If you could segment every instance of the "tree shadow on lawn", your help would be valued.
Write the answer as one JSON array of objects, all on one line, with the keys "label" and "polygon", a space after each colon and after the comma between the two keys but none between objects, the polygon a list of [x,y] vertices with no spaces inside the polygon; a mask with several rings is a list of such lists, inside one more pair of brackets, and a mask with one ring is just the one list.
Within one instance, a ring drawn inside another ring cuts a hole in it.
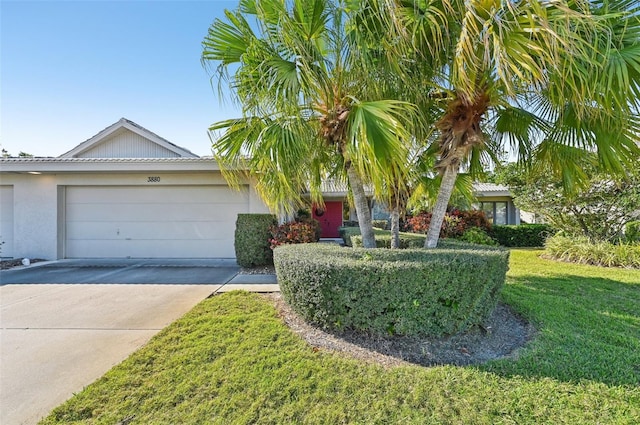
[{"label": "tree shadow on lawn", "polygon": [[533,323],[538,331],[537,337],[516,355],[516,359],[497,360],[477,367],[482,370],[505,376],[546,377],[571,382],[586,380],[599,382],[609,385],[640,385],[640,286],[611,279],[571,275],[538,276],[532,275],[508,277],[508,283],[503,290],[502,297],[514,310]]}]

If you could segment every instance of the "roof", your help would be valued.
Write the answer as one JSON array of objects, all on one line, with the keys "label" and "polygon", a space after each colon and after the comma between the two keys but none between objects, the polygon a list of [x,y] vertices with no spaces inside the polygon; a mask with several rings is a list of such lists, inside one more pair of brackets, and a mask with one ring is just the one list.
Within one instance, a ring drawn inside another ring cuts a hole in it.
[{"label": "roof", "polygon": [[33,174],[46,173],[85,172],[126,172],[169,171],[215,171],[220,170],[218,163],[211,157],[203,157],[187,158],[181,157],[159,158],[70,158],[37,157],[33,158],[0,158],[0,170],[4,173],[29,173]]},{"label": "roof", "polygon": [[510,190],[507,186],[491,183],[477,182],[473,182],[473,188],[476,196],[486,196],[484,197],[493,196],[511,196]]},{"label": "roof", "polygon": [[[486,183],[474,182],[473,187],[476,196],[486,197],[493,196],[512,196],[507,186],[490,183]],[[324,196],[346,196],[348,192],[348,184],[330,179],[322,182],[321,186],[321,190]],[[367,194],[371,197],[371,188],[367,188]]]},{"label": "roof", "polygon": [[[132,121],[122,117],[120,120],[104,129],[89,139],[81,143],[71,150],[61,155],[59,158],[79,158],[93,150],[97,149],[100,145],[108,143],[114,139],[118,134],[128,130],[128,131],[137,135],[154,145],[159,149],[162,149],[168,154],[163,156],[169,156],[193,158],[198,158],[198,156],[186,149],[174,144]],[[135,157],[141,157],[136,154]],[[116,155],[120,157],[123,155]]]}]

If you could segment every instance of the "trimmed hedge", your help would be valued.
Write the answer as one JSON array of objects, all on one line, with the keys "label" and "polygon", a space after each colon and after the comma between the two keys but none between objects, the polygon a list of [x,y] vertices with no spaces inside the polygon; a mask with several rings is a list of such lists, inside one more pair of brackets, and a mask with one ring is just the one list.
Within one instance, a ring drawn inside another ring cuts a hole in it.
[{"label": "trimmed hedge", "polygon": [[388,220],[372,220],[372,225],[375,229],[376,228],[384,230],[388,230],[390,229],[390,225]]},{"label": "trimmed hedge", "polygon": [[348,249],[328,244],[308,244],[280,246],[274,250],[274,261],[279,284],[285,300],[303,318],[324,328],[356,330],[381,334],[436,336],[461,332],[476,324],[480,324],[491,314],[505,280],[509,254],[507,250],[446,240],[441,242],[442,247],[434,250],[414,249],[399,250],[367,249],[356,248]]},{"label": "trimmed hedge", "polygon": [[[344,245],[350,247],[362,247],[362,240],[359,227],[349,227],[346,226],[339,228],[339,233],[344,242]],[[422,234],[409,233],[405,232],[400,232],[400,248],[419,248],[424,246],[424,242],[426,235]],[[391,240],[391,234],[389,230],[385,230],[373,228],[376,240],[376,247],[381,248],[390,248]]]},{"label": "trimmed hedge", "polygon": [[[420,248],[424,247],[424,242],[427,235],[423,235],[404,233],[400,233],[400,249],[415,248]],[[391,236],[390,231],[385,231],[384,234],[375,234],[377,248],[391,248]],[[351,243],[353,247],[363,247],[362,238],[360,234],[350,236]]]},{"label": "trimmed hedge", "polygon": [[508,247],[540,247],[544,246],[546,239],[558,231],[551,226],[546,224],[522,224],[520,225],[494,225],[489,233],[491,237],[497,240],[500,245]]},{"label": "trimmed hedge", "polygon": [[273,264],[273,255],[270,246],[270,240],[272,236],[270,229],[278,224],[275,216],[270,214],[238,214],[236,224],[234,245],[235,249],[237,263],[243,267],[250,267],[268,265]]},{"label": "trimmed hedge", "polygon": [[[354,236],[360,235],[360,230],[357,226],[344,226],[339,228],[338,230],[340,237],[344,240],[344,245],[349,247],[353,246],[352,239],[350,239]],[[376,239],[382,234],[387,232],[380,231],[380,229],[373,228]]]}]

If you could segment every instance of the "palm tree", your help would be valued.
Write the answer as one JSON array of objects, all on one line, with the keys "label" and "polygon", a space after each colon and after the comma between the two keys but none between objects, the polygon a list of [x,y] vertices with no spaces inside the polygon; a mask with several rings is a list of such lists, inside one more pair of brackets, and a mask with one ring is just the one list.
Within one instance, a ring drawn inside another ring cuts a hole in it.
[{"label": "palm tree", "polygon": [[436,246],[448,203],[459,171],[490,160],[489,152],[500,150],[507,143],[521,163],[543,164],[560,177],[568,191],[586,180],[578,165],[589,151],[597,152],[600,166],[610,172],[621,173],[638,161],[640,150],[632,141],[639,128],[638,108],[640,96],[640,4],[635,0],[557,1],[445,0],[423,1],[369,0],[361,8],[378,19],[363,20],[371,34],[388,34],[382,42],[390,64],[397,64],[396,69],[413,87],[420,80],[419,96],[431,99],[442,113],[436,123],[438,159],[436,166],[442,180],[425,245],[428,249]]},{"label": "palm tree", "polygon": [[225,11],[226,20],[216,20],[211,26],[203,44],[202,63],[215,65],[217,79],[220,85],[229,84],[234,98],[242,107],[243,117],[212,124],[210,132],[223,132],[213,143],[214,154],[227,178],[238,184],[237,175],[231,171],[243,167],[256,182],[256,188],[267,204],[274,210],[294,211],[300,204],[302,193],[308,188],[313,202],[322,203],[320,184],[323,178],[346,176],[353,194],[364,246],[370,248],[375,247],[375,239],[363,181],[369,182],[378,194],[391,169],[399,169],[397,162],[406,155],[402,140],[408,139],[407,118],[412,112],[412,106],[405,102],[376,96],[375,82],[362,65],[368,52],[354,44],[351,12],[345,1],[315,0],[242,0],[235,11]]}]

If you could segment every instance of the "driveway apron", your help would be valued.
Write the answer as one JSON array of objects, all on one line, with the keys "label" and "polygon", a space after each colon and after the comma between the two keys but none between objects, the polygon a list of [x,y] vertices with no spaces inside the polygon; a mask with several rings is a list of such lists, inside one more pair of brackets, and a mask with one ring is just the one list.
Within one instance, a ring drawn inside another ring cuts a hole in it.
[{"label": "driveway apron", "polygon": [[73,261],[66,260],[49,264],[0,272],[0,424],[34,424],[54,408],[95,380],[147,342],[155,334],[228,282],[236,275],[238,268],[234,260],[129,260]]}]

